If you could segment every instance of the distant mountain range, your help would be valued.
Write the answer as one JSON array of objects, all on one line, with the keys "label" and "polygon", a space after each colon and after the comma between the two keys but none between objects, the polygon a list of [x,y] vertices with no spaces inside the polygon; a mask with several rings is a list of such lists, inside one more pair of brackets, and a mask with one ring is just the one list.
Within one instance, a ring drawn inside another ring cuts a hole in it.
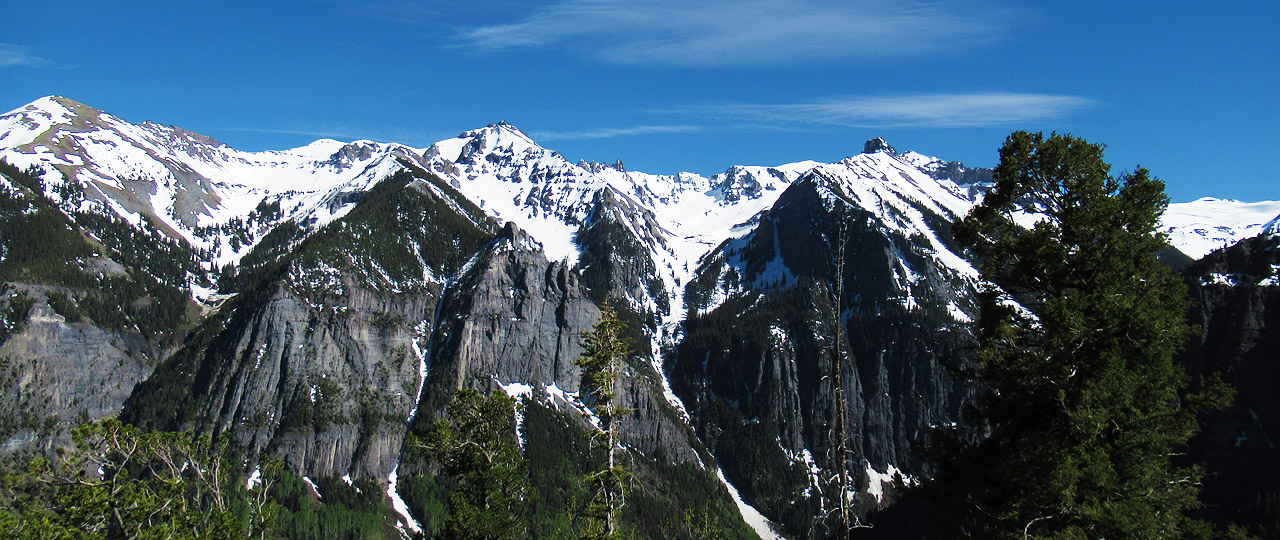
[{"label": "distant mountain range", "polygon": [[[8,174],[0,184],[21,201],[4,218],[14,223],[42,212],[67,232],[65,269],[51,270],[12,234],[0,248],[0,270],[13,292],[33,302],[0,343],[18,382],[0,390],[14,404],[0,443],[8,451],[47,447],[57,437],[30,419],[121,416],[141,426],[231,433],[238,448],[280,456],[299,475],[378,479],[398,501],[397,482],[428,467],[403,449],[407,433],[423,432],[459,386],[507,391],[563,416],[565,425],[589,430],[590,407],[578,398],[580,339],[607,300],[622,308],[638,349],[622,394],[635,413],[626,420],[626,446],[652,463],[649,475],[660,479],[669,466],[692,466],[703,481],[731,486],[720,493],[762,537],[823,537],[833,495],[834,439],[849,439],[863,513],[892,502],[893,485],[930,472],[910,446],[937,427],[956,426],[976,389],[952,379],[947,366],[966,361],[980,275],[951,240],[950,226],[972,208],[991,185],[991,171],[895,148],[878,138],[842,162],[730,167],[717,176],[631,172],[621,163],[570,162],[508,123],[493,124],[423,148],[383,143],[322,140],[289,151],[243,152],[179,127],[132,123],[63,97],[45,97],[0,117],[0,158],[41,178],[39,186]],[[1162,226],[1172,245],[1192,260],[1259,235],[1280,235],[1280,203],[1203,199],[1170,205]],[[831,369],[847,364],[848,426],[844,435],[832,432]],[[399,504],[403,527],[420,527],[411,502]],[[102,305],[113,303],[127,318],[107,324]]]}]

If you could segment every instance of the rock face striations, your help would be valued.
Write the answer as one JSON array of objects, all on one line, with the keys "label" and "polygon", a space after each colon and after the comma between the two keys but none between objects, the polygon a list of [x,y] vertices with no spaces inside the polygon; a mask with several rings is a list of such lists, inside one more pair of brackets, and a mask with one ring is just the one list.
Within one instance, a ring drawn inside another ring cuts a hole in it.
[{"label": "rock face striations", "polygon": [[[947,225],[954,216],[944,206],[921,203],[925,196],[906,181],[893,188],[870,187],[847,176],[850,170],[866,169],[921,182],[888,154],[862,155],[838,166],[817,168],[786,190],[752,233],[726,243],[705,258],[686,294],[690,310],[686,337],[670,362],[673,384],[690,409],[699,433],[743,494],[798,535],[811,534],[812,520],[835,501],[831,479],[840,462],[835,443],[842,434],[850,445],[848,468],[856,473],[859,504],[868,509],[883,502],[883,483],[899,471],[909,475],[927,472],[911,449],[913,442],[923,442],[933,427],[954,425],[973,390],[952,380],[946,365],[963,362],[977,274],[947,246]],[[834,365],[841,361],[843,390],[848,402],[844,434],[835,433]]]},{"label": "rock face striations", "polygon": [[[620,388],[623,443],[643,466],[639,475],[669,489],[636,494],[652,508],[678,508],[680,478],[710,482],[716,501],[732,506],[716,478],[722,471],[760,534],[772,538],[766,516],[797,538],[821,537],[838,494],[832,479],[842,467],[853,476],[849,497],[865,512],[893,501],[891,486],[931,472],[911,448],[937,429],[956,429],[975,389],[952,380],[950,369],[966,364],[979,275],[952,245],[950,229],[990,184],[991,171],[896,149],[880,138],[843,162],[731,167],[720,175],[653,175],[595,162],[571,163],[507,123],[498,123],[419,149],[384,143],[323,141],[281,152],[245,153],[179,128],[129,122],[64,98],[49,97],[0,117],[0,279],[0,396],[16,406],[0,417],[0,444],[6,452],[47,449],[74,422],[117,414],[138,426],[226,434],[246,456],[273,455],[298,474],[384,481],[434,471],[429,458],[407,451],[409,435],[423,436],[461,387],[504,392],[523,398],[534,431],[519,434],[522,445],[557,440],[554,454],[599,421],[580,396],[579,342],[608,300],[628,325],[633,347]],[[1199,373],[1222,371],[1241,386],[1240,403],[1211,429],[1214,459],[1270,450],[1268,428],[1280,415],[1266,393],[1276,379],[1266,356],[1274,345],[1275,235],[1216,252],[1191,269],[1204,332],[1186,360]],[[1211,200],[1214,213],[1235,203],[1250,212],[1226,229],[1204,225],[1202,200],[1179,208],[1166,225],[1184,251],[1265,227],[1254,217],[1270,204]],[[837,371],[844,405],[835,398]]]}]

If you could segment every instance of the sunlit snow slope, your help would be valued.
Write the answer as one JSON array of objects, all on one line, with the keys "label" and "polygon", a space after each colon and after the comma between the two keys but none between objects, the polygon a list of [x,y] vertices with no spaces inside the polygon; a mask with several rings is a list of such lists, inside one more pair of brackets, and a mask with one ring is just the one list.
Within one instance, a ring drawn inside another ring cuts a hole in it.
[{"label": "sunlit snow slope", "polygon": [[1199,259],[1216,249],[1230,246],[1243,239],[1256,236],[1262,232],[1267,223],[1280,215],[1280,201],[1243,202],[1229,199],[1204,198],[1191,202],[1170,204],[1162,220],[1161,230],[1169,235],[1169,242],[1191,258]]},{"label": "sunlit snow slope", "polygon": [[[514,126],[500,122],[418,150],[401,145],[360,141],[348,143],[325,139],[289,151],[241,152],[210,138],[178,128],[151,123],[134,124],[66,98],[50,96],[0,116],[0,156],[19,167],[41,166],[50,187],[62,183],[64,174],[84,186],[89,206],[94,200],[136,224],[149,219],[156,228],[208,252],[210,268],[237,261],[268,229],[289,218],[303,225],[323,225],[348,211],[363,191],[409,162],[438,173],[494,217],[515,223],[540,242],[551,259],[578,260],[577,232],[592,220],[592,204],[602,191],[612,192],[632,234],[644,244],[664,284],[671,308],[665,320],[680,321],[685,313],[681,290],[702,258],[727,239],[743,237],[786,188],[812,170],[839,177],[863,208],[873,209],[889,200],[910,200],[949,217],[960,217],[973,203],[973,189],[939,177],[948,162],[911,152],[876,151],[878,165],[858,156],[833,165],[809,161],[772,167],[736,166],[710,178],[690,173],[659,175],[628,171],[620,164],[572,163],[556,152],[543,148]],[[1280,212],[1280,201],[1248,202],[1208,199],[1171,205],[1162,225],[1172,244],[1193,258],[1257,233]],[[265,215],[264,208],[278,204],[278,214]]]},{"label": "sunlit snow slope", "polygon": [[[87,199],[109,206],[115,213],[136,224],[148,218],[165,233],[212,252],[212,261],[219,264],[236,261],[253,243],[231,242],[231,235],[212,230],[249,217],[259,205],[279,202],[281,217],[325,223],[345,213],[355,201],[347,195],[362,192],[400,167],[396,159],[418,160],[416,153],[406,147],[362,141],[347,143],[325,139],[291,150],[249,153],[235,150],[213,139],[178,128],[151,123],[133,124],[64,97],[46,97],[0,117],[0,156],[18,167],[38,166],[44,168],[46,184],[62,184],[64,175],[84,185]],[[280,221],[273,218],[256,223],[255,239]]]}]

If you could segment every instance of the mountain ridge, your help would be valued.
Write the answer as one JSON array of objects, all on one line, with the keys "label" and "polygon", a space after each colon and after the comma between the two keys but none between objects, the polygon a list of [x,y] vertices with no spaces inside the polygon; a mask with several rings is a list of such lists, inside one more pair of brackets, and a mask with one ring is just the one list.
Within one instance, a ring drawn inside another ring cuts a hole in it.
[{"label": "mountain ridge", "polygon": [[[216,139],[177,127],[148,122],[136,125],[68,98],[50,95],[0,116],[0,154],[21,168],[37,164],[75,175],[125,218],[147,215],[157,218],[167,233],[197,246],[218,251],[218,265],[235,262],[247,249],[232,249],[228,242],[200,238],[189,231],[196,227],[224,226],[235,217],[244,218],[262,201],[281,202],[283,215],[296,219],[314,218],[321,225],[342,214],[344,195],[368,189],[373,181],[398,169],[393,160],[404,159],[448,178],[472,200],[496,199],[495,191],[525,197],[548,196],[547,189],[512,191],[484,181],[464,189],[481,176],[536,179],[558,176],[596,187],[603,183],[651,208],[673,208],[671,214],[686,219],[701,215],[706,218],[690,229],[717,228],[697,240],[703,253],[691,255],[689,245],[673,258],[687,264],[730,235],[730,230],[761,211],[781,188],[822,163],[805,161],[775,166],[729,166],[724,173],[706,177],[692,173],[657,175],[611,167],[570,163],[555,151],[544,148],[516,126],[501,121],[419,149],[398,144],[322,139],[293,149],[246,152],[235,150]],[[1280,214],[1280,202],[1264,201],[1253,203],[1205,198],[1198,201],[1171,204],[1163,228],[1175,246],[1194,259],[1216,248],[1260,232],[1263,224]],[[569,188],[555,207],[519,212],[517,203],[493,211],[503,219],[516,219],[555,257],[574,257],[569,226],[583,218],[570,210],[581,199]],[[882,140],[870,153],[886,153],[929,176],[962,184],[976,169],[909,151],[900,153]],[[103,151],[93,143],[112,143],[111,153],[130,146],[142,151],[131,164],[86,162],[65,156]],[[169,181],[156,188],[127,185],[117,179],[150,174]],[[75,134],[104,130],[124,137],[78,141]],[[481,162],[500,148],[508,163]],[[688,204],[695,194],[717,200],[721,209],[709,201]],[[143,140],[150,144],[127,144],[119,138]],[[169,143],[171,152],[158,152],[159,143]],[[310,174],[300,174],[298,168],[315,167]]]},{"label": "mountain ridge", "polygon": [[[285,151],[239,152],[211,138],[156,123],[135,125],[71,100],[51,96],[0,117],[0,157],[38,172],[43,180],[30,185],[72,217],[115,213],[122,224],[192,250],[191,265],[163,274],[203,304],[192,322],[164,338],[184,340],[185,348],[153,352],[155,366],[125,405],[95,404],[94,417],[121,406],[129,418],[154,427],[227,431],[244,448],[277,453],[296,471],[385,479],[428,470],[402,453],[406,430],[421,433],[459,386],[513,392],[575,412],[577,338],[606,301],[616,303],[632,331],[636,353],[623,399],[638,411],[627,444],[641,452],[721,471],[723,479],[791,534],[810,538],[835,494],[825,471],[840,466],[824,424],[835,414],[826,373],[847,363],[850,423],[844,436],[854,444],[843,466],[861,474],[855,499],[863,512],[891,502],[894,477],[928,474],[909,446],[937,426],[955,426],[974,389],[951,380],[947,367],[963,361],[980,276],[950,239],[950,226],[976,204],[990,182],[990,171],[896,149],[880,138],[841,162],[731,167],[719,175],[657,175],[589,162],[572,163],[507,122],[494,123],[420,149],[395,144],[323,140]],[[1270,202],[1217,205],[1241,220],[1222,226],[1175,218],[1168,227],[1188,249],[1264,227]],[[96,320],[49,316],[67,301],[33,287],[35,316],[63,326],[95,327]],[[100,249],[99,257],[80,266],[111,272],[148,272],[148,261]],[[154,407],[180,395],[192,403],[180,411]],[[1197,201],[1167,215],[1190,215],[1214,201]],[[65,294],[80,303],[99,293],[71,288]],[[101,340],[139,337],[128,328]]]}]

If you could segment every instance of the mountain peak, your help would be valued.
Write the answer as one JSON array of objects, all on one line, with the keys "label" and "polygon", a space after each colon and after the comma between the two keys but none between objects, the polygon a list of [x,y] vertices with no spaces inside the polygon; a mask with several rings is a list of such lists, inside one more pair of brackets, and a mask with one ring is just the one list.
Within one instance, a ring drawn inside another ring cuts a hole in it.
[{"label": "mountain peak", "polygon": [[1273,236],[1280,236],[1280,214],[1278,216],[1263,226],[1263,234]]},{"label": "mountain peak", "polygon": [[[71,99],[60,96],[50,95],[35,100],[4,115],[8,117],[14,115],[23,115],[36,124],[59,123],[70,123],[79,118],[91,119],[96,117],[102,112],[97,109]],[[30,115],[35,115],[43,118],[43,120],[36,120]]]},{"label": "mountain peak", "polygon": [[864,146],[863,153],[871,154],[872,153],[883,152],[894,156],[898,155],[896,149],[890,145],[883,138],[877,137],[867,141]]},{"label": "mountain peak", "polygon": [[594,173],[602,172],[602,171],[610,169],[622,172],[626,172],[626,168],[624,164],[621,160],[617,160],[613,164],[609,164],[593,161],[580,160],[577,164],[577,166]]},{"label": "mountain peak", "polygon": [[507,121],[504,120],[486,125],[485,131],[504,131],[518,135],[532,142],[534,142],[531,137],[518,127]]},{"label": "mountain peak", "polygon": [[60,113],[64,110],[74,116],[85,117],[93,117],[99,115],[101,111],[93,107],[69,98],[55,95],[51,95],[37,99],[23,108],[26,110],[40,110],[48,112]]}]

